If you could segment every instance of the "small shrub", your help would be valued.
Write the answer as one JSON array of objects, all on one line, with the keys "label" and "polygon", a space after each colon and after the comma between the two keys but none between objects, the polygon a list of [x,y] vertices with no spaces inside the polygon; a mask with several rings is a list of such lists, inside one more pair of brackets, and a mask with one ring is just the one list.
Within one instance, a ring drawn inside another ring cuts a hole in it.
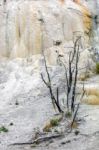
[{"label": "small shrub", "polygon": [[59,124],[59,119],[55,118],[53,119],[52,120],[51,118],[50,123],[52,127],[60,125]]},{"label": "small shrub", "polygon": [[2,126],[1,128],[0,126],[0,133],[3,132],[8,132],[8,129],[6,127]]},{"label": "small shrub", "polygon": [[67,113],[66,111],[66,117],[70,118],[72,115],[72,113],[68,111]]},{"label": "small shrub", "polygon": [[44,132],[51,132],[51,128],[52,128],[59,125],[59,123],[62,119],[64,117],[60,116],[58,117],[56,117],[52,119],[47,123],[46,124],[43,129]]},{"label": "small shrub", "polygon": [[96,63],[96,74],[99,74],[99,63]]}]

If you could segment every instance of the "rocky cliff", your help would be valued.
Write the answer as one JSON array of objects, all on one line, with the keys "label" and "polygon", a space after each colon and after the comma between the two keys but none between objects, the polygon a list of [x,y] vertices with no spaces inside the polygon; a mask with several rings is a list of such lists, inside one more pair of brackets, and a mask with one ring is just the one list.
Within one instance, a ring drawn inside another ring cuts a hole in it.
[{"label": "rocky cliff", "polygon": [[33,54],[38,54],[42,52],[42,50],[46,50],[48,48],[52,47],[58,43],[67,43],[73,40],[74,35],[77,35],[76,36],[80,34],[84,37],[83,44],[86,47],[93,46],[91,45],[98,46],[99,39],[98,34],[99,36],[99,4],[98,0],[95,1],[91,0],[89,1],[81,0],[17,0],[19,1],[13,0],[0,0],[0,54],[1,56],[12,57],[23,57],[30,56]]}]

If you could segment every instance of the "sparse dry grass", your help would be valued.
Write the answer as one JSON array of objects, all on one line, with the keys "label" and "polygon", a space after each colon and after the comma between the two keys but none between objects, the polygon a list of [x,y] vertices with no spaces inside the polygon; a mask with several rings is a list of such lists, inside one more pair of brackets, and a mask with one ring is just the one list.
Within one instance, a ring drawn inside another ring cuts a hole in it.
[{"label": "sparse dry grass", "polygon": [[99,89],[93,88],[88,88],[90,89],[85,89],[86,93],[84,98],[83,98],[82,102],[90,105],[99,105]]},{"label": "sparse dry grass", "polygon": [[94,95],[91,95],[86,97],[83,99],[84,104],[85,103],[91,105],[99,105],[99,97],[98,97]]},{"label": "sparse dry grass", "polygon": [[77,79],[81,81],[85,81],[91,76],[88,74],[82,74],[84,75],[79,75],[81,76]]},{"label": "sparse dry grass", "polygon": [[90,89],[85,89],[86,93],[86,95],[94,95],[98,97],[99,97],[99,89],[95,88],[88,88]]},{"label": "sparse dry grass", "polygon": [[51,131],[51,127],[52,128],[59,125],[60,121],[62,120],[62,116],[57,117],[59,118],[54,118],[52,119],[48,122],[46,124],[43,129],[44,132],[50,132]]},{"label": "sparse dry grass", "polygon": [[50,123],[49,121],[48,124],[47,122],[43,129],[44,132],[50,132],[52,127],[52,125]]}]

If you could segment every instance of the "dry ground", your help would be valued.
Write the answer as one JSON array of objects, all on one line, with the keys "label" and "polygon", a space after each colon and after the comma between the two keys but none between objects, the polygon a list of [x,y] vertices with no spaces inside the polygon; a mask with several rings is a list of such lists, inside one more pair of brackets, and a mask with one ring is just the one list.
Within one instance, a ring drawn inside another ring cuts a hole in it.
[{"label": "dry ground", "polygon": [[[40,76],[37,70],[35,69],[30,65],[25,65],[25,67],[19,59],[18,62],[9,62],[3,63],[3,61],[0,65],[0,126],[4,126],[8,129],[8,133],[0,133],[0,150],[33,150],[31,149],[40,150],[56,150],[54,149],[61,150],[99,150],[99,106],[97,105],[90,105],[82,104],[82,105],[79,111],[79,116],[83,119],[82,123],[78,126],[78,131],[79,129],[80,133],[77,137],[74,133],[69,134],[69,135],[62,138],[38,145],[34,147],[32,149],[30,145],[18,146],[10,146],[8,145],[17,142],[24,142],[31,141],[33,137],[34,133],[34,128],[43,128],[44,125],[54,114],[55,113],[52,107],[49,96],[48,97],[48,92],[45,87],[40,78]],[[97,88],[99,85],[97,81],[99,81],[99,76],[89,79],[86,83],[87,95],[92,95],[99,96],[97,90],[94,91],[93,89]],[[55,79],[58,84],[60,84],[58,81],[59,76],[58,75],[60,71],[59,72],[56,68],[56,79]],[[9,124],[13,123],[13,125],[12,126]],[[93,90],[89,90],[90,87]]]}]

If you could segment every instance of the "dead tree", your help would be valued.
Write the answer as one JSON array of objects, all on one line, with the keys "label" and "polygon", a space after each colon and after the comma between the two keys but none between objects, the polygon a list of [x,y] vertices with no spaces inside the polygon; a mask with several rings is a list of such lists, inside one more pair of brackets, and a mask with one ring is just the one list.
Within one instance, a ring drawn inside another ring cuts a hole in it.
[{"label": "dead tree", "polygon": [[65,70],[66,84],[66,94],[67,100],[66,98],[67,104],[66,102],[67,106],[67,111],[72,113],[73,112],[75,111],[75,107],[76,93],[77,82],[79,69],[78,70],[78,66],[80,55],[80,46],[82,49],[81,44],[81,36],[78,36],[74,43],[74,45],[73,50],[69,51],[68,56],[68,60],[67,65],[68,63],[67,67],[66,65],[61,59],[59,54],[58,52],[58,57],[59,61],[63,66]]},{"label": "dead tree", "polygon": [[[81,48],[82,48],[81,45],[81,36],[77,37],[77,38],[74,43],[74,46],[72,50],[68,52],[68,60],[66,65],[61,59],[61,55],[57,51],[59,61],[62,65],[63,66],[64,66],[65,73],[66,85],[66,107],[64,107],[68,109],[64,110],[61,108],[59,96],[59,87],[56,88],[56,95],[54,95],[55,93],[53,91],[51,79],[48,69],[44,53],[43,54],[44,58],[45,68],[47,76],[47,82],[44,78],[43,74],[41,72],[41,76],[42,80],[45,84],[49,90],[50,94],[50,95],[52,102],[54,108],[58,108],[56,109],[60,112],[58,113],[64,113],[64,114],[68,112],[70,112],[71,113],[73,118],[72,120],[71,127],[76,118],[80,103],[77,104],[76,101],[76,96],[77,96],[76,92],[78,76],[79,70],[78,65],[80,56]],[[81,95],[84,95],[84,91],[83,94]],[[83,98],[83,96],[80,97]]]},{"label": "dead tree", "polygon": [[60,106],[59,99],[59,90],[58,86],[56,90],[57,96],[55,99],[54,93],[52,87],[51,79],[50,76],[47,65],[44,53],[43,52],[45,66],[47,77],[48,80],[46,81],[44,78],[43,74],[41,72],[41,77],[43,81],[49,90],[50,94],[50,95],[54,109],[57,108],[57,110],[60,112],[58,113],[63,113],[63,112]]}]

